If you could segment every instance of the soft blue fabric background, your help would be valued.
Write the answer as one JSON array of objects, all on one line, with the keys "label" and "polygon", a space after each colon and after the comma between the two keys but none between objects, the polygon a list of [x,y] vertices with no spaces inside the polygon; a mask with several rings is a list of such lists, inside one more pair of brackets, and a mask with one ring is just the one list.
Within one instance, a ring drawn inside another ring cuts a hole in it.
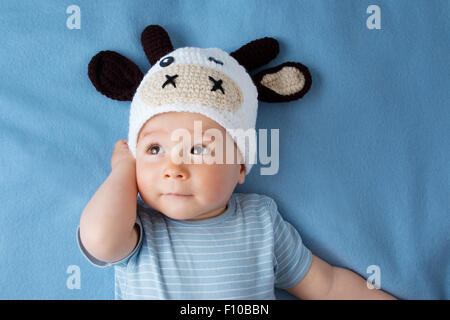
[{"label": "soft blue fabric background", "polygon": [[[110,159],[115,141],[127,137],[129,104],[108,99],[97,92],[88,80],[87,67],[91,57],[101,50],[115,50],[135,61],[144,72],[150,68],[140,44],[140,33],[148,24],[160,24],[169,32],[174,46],[219,47],[229,52],[254,39],[270,35],[280,41],[280,54],[268,67],[287,61],[300,61],[310,68],[313,80],[311,91],[301,100],[286,104],[260,104],[257,128],[280,128],[280,167],[277,176],[260,176],[260,163],[254,166],[244,185],[239,185],[235,192],[254,192],[269,195],[277,201],[280,211],[298,230],[313,253],[333,264],[352,269],[367,279],[367,266],[378,265],[381,269],[381,287],[402,299],[450,299],[450,293],[450,78],[450,7],[448,1],[312,1],[14,1],[0,2],[0,28],[2,32],[0,51],[0,155],[0,299],[111,299],[113,295],[113,269],[97,269],[84,259],[76,244],[76,230],[83,207],[110,172]],[[81,30],[71,30],[66,27],[66,8],[73,3],[81,7]],[[368,30],[366,9],[371,3],[381,6],[381,30]],[[70,290],[66,287],[67,267],[75,264],[81,268],[81,290]],[[279,298],[293,298],[279,290]]]}]

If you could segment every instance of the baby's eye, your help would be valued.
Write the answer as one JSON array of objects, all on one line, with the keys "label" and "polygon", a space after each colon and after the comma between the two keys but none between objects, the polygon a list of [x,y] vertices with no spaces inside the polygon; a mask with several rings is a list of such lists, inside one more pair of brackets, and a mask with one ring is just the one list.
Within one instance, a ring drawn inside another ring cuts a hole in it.
[{"label": "baby's eye", "polygon": [[195,155],[204,154],[205,154],[209,153],[210,149],[209,148],[199,144],[194,146],[193,146],[191,150],[191,153]]},{"label": "baby's eye", "polygon": [[[151,153],[149,154],[159,154],[158,150],[162,150],[162,147],[158,146],[160,145],[153,144],[155,145],[151,145],[148,150]],[[156,150],[156,153],[155,152],[154,150]]]}]

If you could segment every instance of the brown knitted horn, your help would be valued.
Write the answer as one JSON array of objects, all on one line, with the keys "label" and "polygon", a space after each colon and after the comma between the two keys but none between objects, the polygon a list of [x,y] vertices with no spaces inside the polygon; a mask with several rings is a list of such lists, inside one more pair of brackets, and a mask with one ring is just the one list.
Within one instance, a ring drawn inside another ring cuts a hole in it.
[{"label": "brown knitted horn", "polygon": [[236,50],[229,54],[233,57],[249,72],[253,70],[266,64],[272,60],[278,55],[279,51],[279,45],[277,40],[273,38],[268,37],[264,37],[250,42],[244,45],[237,50]]},{"label": "brown knitted horn", "polygon": [[168,53],[174,51],[170,38],[168,34],[161,26],[157,25],[148,25],[144,30],[141,35],[141,42],[145,53],[149,61],[152,66],[162,57]]}]

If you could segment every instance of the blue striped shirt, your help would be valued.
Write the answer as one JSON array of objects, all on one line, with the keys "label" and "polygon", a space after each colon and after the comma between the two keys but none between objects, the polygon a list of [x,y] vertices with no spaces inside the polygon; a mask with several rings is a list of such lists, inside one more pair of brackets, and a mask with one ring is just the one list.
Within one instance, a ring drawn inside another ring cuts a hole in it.
[{"label": "blue striped shirt", "polygon": [[167,217],[138,200],[136,223],[139,227],[139,238],[137,246],[126,258],[114,263],[106,263],[98,260],[91,256],[82,245],[78,234],[78,244],[82,252],[91,263],[100,267],[115,266],[115,299],[178,299],[182,300],[199,299],[252,299],[275,299],[274,287],[285,289],[292,287],[304,277],[311,264],[311,252],[303,243],[299,234],[293,226],[282,218],[273,199],[265,195],[234,193],[230,198],[225,212],[219,216],[202,220],[175,220]]}]

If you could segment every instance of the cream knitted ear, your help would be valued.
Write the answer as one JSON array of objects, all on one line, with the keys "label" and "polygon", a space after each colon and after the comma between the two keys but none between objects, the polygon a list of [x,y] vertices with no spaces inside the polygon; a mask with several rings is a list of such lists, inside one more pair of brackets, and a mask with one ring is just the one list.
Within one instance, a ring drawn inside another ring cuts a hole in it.
[{"label": "cream knitted ear", "polygon": [[286,102],[296,100],[302,98],[309,90],[312,84],[311,75],[307,67],[298,62],[286,62],[282,64],[268,69],[263,70],[252,76],[252,78],[258,89],[258,100],[266,102]]},{"label": "cream knitted ear", "polygon": [[272,74],[268,74],[264,75],[261,81],[261,84],[281,95],[292,95],[300,91],[304,87],[305,83],[305,78],[303,74],[297,69],[293,67],[284,67],[279,71]]}]

